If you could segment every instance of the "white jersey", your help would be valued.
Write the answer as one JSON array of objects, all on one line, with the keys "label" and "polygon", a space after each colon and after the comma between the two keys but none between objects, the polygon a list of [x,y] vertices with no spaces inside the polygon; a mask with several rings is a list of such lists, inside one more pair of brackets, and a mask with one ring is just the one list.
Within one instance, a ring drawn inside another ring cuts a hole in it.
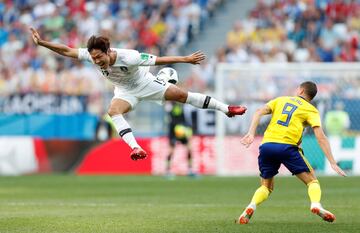
[{"label": "white jersey", "polygon": [[[153,81],[154,77],[149,71],[149,66],[155,66],[156,56],[149,54],[144,53],[140,53],[136,50],[124,49],[111,48],[112,51],[116,51],[117,54],[115,63],[107,68],[108,69],[103,69],[96,65],[105,78],[112,82],[119,90],[125,91],[131,91],[140,90],[148,84]],[[78,48],[78,60],[85,60],[94,63],[92,59],[90,54],[86,48]]]}]

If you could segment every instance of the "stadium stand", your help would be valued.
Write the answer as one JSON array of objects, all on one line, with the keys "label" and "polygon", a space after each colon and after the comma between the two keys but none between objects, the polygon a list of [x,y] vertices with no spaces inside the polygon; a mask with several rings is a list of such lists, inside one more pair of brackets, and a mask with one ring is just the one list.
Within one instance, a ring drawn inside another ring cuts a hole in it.
[{"label": "stadium stand", "polygon": [[354,62],[360,60],[359,51],[359,21],[360,3],[357,1],[346,1],[342,0],[326,1],[317,0],[311,1],[303,1],[286,0],[282,1],[258,1],[256,7],[250,12],[246,20],[235,22],[233,29],[227,34],[227,42],[225,46],[227,62],[333,62],[337,61],[346,62]]},{"label": "stadium stand", "polygon": [[231,30],[227,33],[225,45],[219,47],[212,58],[201,66],[193,67],[191,73],[186,81],[191,87],[201,91],[205,89],[214,90],[216,64],[220,62],[227,63],[285,63],[294,62],[298,63],[313,62],[360,62],[360,50],[359,46],[360,30],[360,2],[353,0],[304,0],[300,1],[290,0],[258,0],[252,10],[249,11],[246,19],[236,19]]}]

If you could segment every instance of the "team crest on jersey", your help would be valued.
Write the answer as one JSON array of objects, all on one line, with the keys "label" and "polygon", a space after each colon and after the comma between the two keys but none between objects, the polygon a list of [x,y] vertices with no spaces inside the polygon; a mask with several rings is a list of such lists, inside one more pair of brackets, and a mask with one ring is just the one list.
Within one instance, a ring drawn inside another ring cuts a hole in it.
[{"label": "team crest on jersey", "polygon": [[105,69],[101,69],[102,74],[105,76],[109,76],[109,71]]}]

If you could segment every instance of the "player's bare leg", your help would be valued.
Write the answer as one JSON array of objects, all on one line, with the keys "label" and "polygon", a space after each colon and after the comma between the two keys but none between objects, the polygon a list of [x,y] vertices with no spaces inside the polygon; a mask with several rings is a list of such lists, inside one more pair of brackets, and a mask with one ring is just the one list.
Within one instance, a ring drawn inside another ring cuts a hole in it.
[{"label": "player's bare leg", "polygon": [[174,175],[171,171],[171,162],[173,155],[176,144],[175,142],[175,145],[170,145],[169,148],[169,152],[166,163],[166,173],[165,175],[168,180],[174,180],[175,178],[175,173]]},{"label": "player's bare leg", "polygon": [[245,209],[238,219],[234,221],[236,222],[234,223],[243,224],[248,224],[257,207],[257,206],[267,199],[269,195],[272,191],[274,186],[274,177],[271,178],[267,179],[261,178],[261,187],[257,189],[250,203]]},{"label": "player's bare leg", "polygon": [[134,136],[130,127],[130,126],[125,119],[124,120],[123,114],[128,112],[131,110],[131,106],[127,101],[120,99],[113,99],[111,102],[108,112],[109,116],[111,117],[116,129],[118,133],[122,138],[132,149],[130,156],[132,160],[138,160],[145,159],[147,156],[146,152],[139,146]]},{"label": "player's bare leg", "polygon": [[174,85],[172,85],[165,91],[165,100],[171,101],[175,101],[192,105],[198,108],[204,108],[213,109],[221,111],[225,113],[228,117],[232,117],[238,115],[242,115],[246,112],[247,108],[243,106],[237,105],[227,105],[209,96],[202,94],[198,93],[194,93],[185,91]]},{"label": "player's bare leg", "polygon": [[193,157],[191,145],[191,140],[189,137],[189,140],[187,144],[186,143],[187,153],[188,169],[188,175],[189,177],[193,177],[195,178],[199,176],[193,171],[193,165],[192,167],[193,161]]},{"label": "player's bare leg", "polygon": [[320,202],[321,198],[321,190],[319,182],[316,178],[316,177],[313,171],[309,172],[305,172],[295,175],[308,186],[308,194],[310,198],[311,202],[311,206],[310,209],[312,213],[316,214],[321,217],[324,221],[333,222],[336,218],[334,214],[333,214],[329,211],[323,208]]}]

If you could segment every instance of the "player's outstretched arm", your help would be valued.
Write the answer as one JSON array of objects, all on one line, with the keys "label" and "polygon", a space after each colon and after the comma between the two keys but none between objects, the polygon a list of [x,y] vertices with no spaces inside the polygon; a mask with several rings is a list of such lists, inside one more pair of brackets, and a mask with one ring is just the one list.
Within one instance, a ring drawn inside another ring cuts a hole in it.
[{"label": "player's outstretched arm", "polygon": [[179,63],[186,63],[195,64],[193,65],[199,64],[205,59],[205,55],[200,51],[199,51],[187,56],[169,56],[157,57],[155,63],[155,65],[161,65]]},{"label": "player's outstretched arm", "polygon": [[65,45],[61,44],[54,43],[46,41],[42,39],[41,38],[39,34],[34,28],[30,28],[30,30],[32,34],[32,38],[35,44],[45,47],[61,55],[73,58],[78,58],[78,49],[71,48]]},{"label": "player's outstretched arm", "polygon": [[261,108],[256,110],[255,114],[253,116],[250,127],[248,132],[241,140],[241,142],[244,146],[249,147],[252,143],[254,140],[255,135],[257,127],[260,121],[260,118],[264,115],[270,114],[272,112],[269,106],[267,105],[265,105]]},{"label": "player's outstretched arm", "polygon": [[337,164],[332,154],[330,145],[328,140],[325,134],[320,126],[315,126],[317,127],[313,127],[314,133],[317,140],[322,150],[330,163],[331,166],[333,170],[337,172],[338,174],[342,176],[346,176],[346,174]]}]

